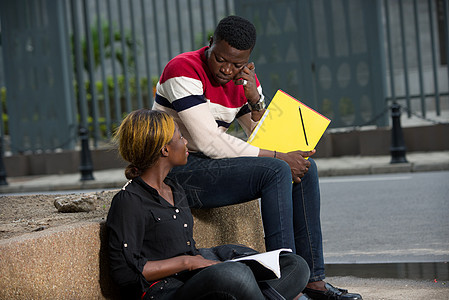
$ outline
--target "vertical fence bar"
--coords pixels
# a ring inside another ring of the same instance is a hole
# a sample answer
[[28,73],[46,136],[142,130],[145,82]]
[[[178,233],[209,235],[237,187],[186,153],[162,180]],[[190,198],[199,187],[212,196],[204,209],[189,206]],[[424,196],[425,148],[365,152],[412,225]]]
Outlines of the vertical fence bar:
[[181,16],[179,0],[176,0],[176,9],[178,29],[179,50],[180,53],[184,52],[183,41],[184,40],[182,32]]
[[114,102],[115,122],[118,123],[121,121],[121,106],[119,88],[117,77],[116,65],[115,60],[116,60],[115,43],[115,35],[113,26],[111,6],[111,1],[106,1],[109,27],[109,39],[111,50],[111,65],[113,82],[114,96],[113,95]]
[[[350,19],[351,17],[349,9],[349,4],[351,4],[347,1],[342,2],[344,17],[345,29],[345,33],[347,38],[348,50],[348,55],[353,55],[353,41],[351,32],[351,28]],[[363,12],[364,11],[360,12],[363,13]]]
[[427,116],[426,115],[425,99],[423,83],[422,65],[422,61],[420,45],[420,33],[419,28],[418,9],[418,5],[416,0],[414,0],[413,3],[414,16],[416,40],[416,46],[418,63],[419,83],[420,94],[421,104],[421,109],[423,117]]
[[70,1],[71,7],[71,15],[73,30],[73,42],[75,55],[75,68],[77,87],[77,96],[78,104],[79,122],[81,127],[87,128],[87,104],[85,91],[84,87],[83,68],[82,56],[83,57],[81,46],[80,37],[79,23],[77,7],[77,1],[75,0]]
[[[0,90],[0,142],[3,146],[5,131],[5,125],[6,123],[4,119],[4,113],[2,97],[1,92],[1,87]],[[0,149],[0,155],[3,155],[2,149]],[[0,68],[0,72],[3,72],[2,68],[1,70]],[[0,57],[1,60],[4,57]],[[5,89],[6,91],[6,88]]]
[[170,22],[168,4],[168,0],[167,0],[165,1],[164,2],[165,21],[165,24],[166,36],[168,55],[169,60],[170,59],[173,57],[171,41],[170,32]]
[[130,112],[132,110],[131,99],[129,88],[129,76],[127,68],[128,68],[128,63],[126,47],[126,38],[125,34],[123,16],[122,1],[118,0],[119,23],[121,40],[122,58],[122,71],[124,76],[125,84],[124,89],[125,87],[126,107],[126,112]]
[[216,24],[217,24],[218,20],[217,15],[217,9],[216,0],[212,0],[212,9],[213,23]]
[[411,107],[410,98],[409,77],[408,64],[407,53],[407,49],[405,39],[405,27],[404,23],[403,6],[403,0],[400,0],[399,3],[400,26],[401,36],[401,41],[403,53],[402,55],[404,72],[405,95],[406,99],[407,110],[407,114],[410,119],[411,116]]
[[89,11],[87,5],[87,0],[84,0],[83,3],[84,22],[85,30],[85,34],[87,50],[88,74],[90,84],[89,84],[91,95],[91,106],[92,120],[93,130],[94,146],[97,147],[98,137],[99,139],[98,112],[98,108],[96,88],[95,79],[95,66],[93,50],[93,45],[92,34],[90,26],[90,20]]
[[0,186],[4,185],[8,185],[8,183],[6,179],[7,177],[6,169],[4,164],[3,157],[4,159],[3,142],[4,141],[3,136],[3,134],[0,138]]
[[[337,54],[336,51],[336,43],[337,45],[336,35],[332,34],[334,23],[335,25],[334,19],[337,17],[333,13],[335,10],[336,2],[329,2],[329,5],[323,5],[323,12],[326,17],[325,24],[325,30],[327,34],[328,40],[329,57],[325,62],[330,69],[332,74],[336,74],[337,67],[338,67],[337,63],[335,59]],[[342,113],[340,109],[335,109],[335,114],[337,119],[342,120]],[[336,99],[331,99],[334,100]]]
[[71,3],[72,20],[74,41],[73,39],[75,51],[75,68],[78,91],[78,95],[77,96],[79,105],[78,112],[80,117],[79,128],[79,134],[81,143],[80,160],[80,164],[79,169],[81,173],[81,181],[94,179],[92,174],[93,168],[90,155],[88,140],[89,140],[88,133],[88,123],[87,119],[88,113],[86,94],[83,75],[84,70],[83,67],[83,53],[81,49],[78,13],[77,9],[76,0],[72,0]]
[[106,137],[109,139],[111,136],[111,124],[110,105],[109,100],[108,83],[106,78],[105,61],[105,54],[104,48],[105,42],[103,34],[103,29],[100,10],[99,0],[96,0],[96,9],[97,21],[98,33],[99,45],[100,63],[102,83],[103,91],[104,103],[104,107],[105,113],[104,111],[106,130]]
[[433,11],[432,0],[428,0],[428,11],[430,28],[431,44],[432,68],[434,80],[434,92],[435,98],[436,114],[439,116],[441,113],[440,104],[439,91],[439,87],[437,70],[435,42],[435,39]]
[[192,0],[190,0],[188,1],[189,21],[190,26],[191,40],[191,50],[193,50],[196,48],[195,44],[194,27],[193,22],[192,5]]
[[143,31],[144,50],[144,54],[146,69],[147,82],[148,96],[148,100],[146,104],[148,108],[151,108],[153,104],[153,95],[151,74],[150,65],[150,61],[149,54],[150,52],[148,44],[147,29],[147,16],[146,9],[144,4],[144,0],[141,0],[142,21]]
[[[4,163],[4,136],[5,130],[4,130],[3,109],[3,103],[1,100],[1,94],[0,97],[0,186],[4,185],[8,185],[8,183],[6,179],[7,178],[7,174],[6,169]],[[0,70],[1,73],[3,71],[1,70]]]
[[[7,174],[6,169],[4,163],[4,153],[5,155],[4,147],[5,137],[5,130],[7,122],[7,121],[4,120],[4,110],[2,98],[2,92],[0,87],[0,185],[8,185],[7,180],[6,181]],[[0,45],[0,60],[3,60],[5,56],[3,55],[1,47],[1,42]],[[4,69],[0,67],[0,73],[1,71],[3,76],[4,74]],[[7,92],[6,89],[5,87],[5,91]]]
[[157,72],[159,75],[162,71],[161,64],[161,58],[160,53],[161,55],[160,46],[159,28],[158,24],[157,15],[158,15],[156,5],[155,0],[152,0],[153,14],[153,23],[155,36],[156,44],[156,58],[157,68]]
[[138,61],[137,42],[135,26],[135,17],[133,1],[129,0],[130,10],[130,17],[132,36],[132,47],[134,59],[133,61],[134,63],[135,78],[135,83],[137,95],[137,102],[138,108],[142,108],[143,106],[142,98],[142,94],[140,82],[139,65]]
[[230,15],[231,11],[230,5],[230,1],[229,0],[225,0],[225,14],[226,16]]
[[205,13],[205,11],[203,1],[200,1],[200,5],[201,23],[201,41],[200,39],[201,46],[200,46],[201,48],[204,44],[204,40],[208,41],[206,34]]
[[444,20],[445,28],[445,40],[446,58],[447,69],[448,77],[448,81],[449,79],[449,6],[448,1],[443,1],[444,16],[445,22]]
[[395,101],[396,103],[395,87],[394,70],[393,65],[391,45],[390,21],[389,7],[387,6],[389,5],[388,0],[384,0],[385,12],[386,23],[387,43],[387,53],[389,65],[390,81],[391,97],[394,103]]

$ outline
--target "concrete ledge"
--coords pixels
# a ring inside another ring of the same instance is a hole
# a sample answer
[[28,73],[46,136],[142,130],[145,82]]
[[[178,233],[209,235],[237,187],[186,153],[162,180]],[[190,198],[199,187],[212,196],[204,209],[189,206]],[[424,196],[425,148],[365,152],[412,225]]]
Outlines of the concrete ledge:
[[372,174],[379,174],[398,173],[403,173],[410,172],[412,169],[413,164],[411,163],[397,163],[395,164],[383,165],[377,166],[373,166],[372,169]]
[[194,229],[194,237],[197,243],[197,247],[202,248],[206,248],[224,244],[243,244],[261,252],[265,252],[264,236],[263,227],[260,212],[259,203],[256,199],[247,203],[225,207],[210,209],[192,210],[195,224]]
[[440,171],[449,170],[449,162],[442,161],[439,163],[434,163],[430,164],[426,163],[414,163],[412,169],[413,172],[419,172],[436,171]]
[[[107,253],[107,238],[104,221],[95,221],[88,222],[80,222],[75,224],[62,226],[20,236],[0,241],[0,299],[114,299],[117,294],[117,289],[110,280]],[[221,208],[193,211],[195,223],[194,237],[199,247],[209,247],[221,244],[234,243],[246,244],[260,251],[264,250],[263,232],[258,201],[252,201],[247,203]]]
[[2,275],[0,281],[0,299],[104,299],[108,292],[104,296],[102,291],[112,291],[108,273],[105,269],[105,249],[102,243],[104,239],[100,221],[96,222],[83,222],[67,226],[63,226],[6,240],[0,242],[0,269]]
[[[59,180],[53,183],[42,182],[38,180],[34,184],[33,182],[15,183],[11,185],[0,186],[0,193],[24,193],[32,191],[34,192],[38,191],[42,192],[51,191],[63,191],[74,190],[113,189],[122,186],[126,183],[126,179],[106,181],[95,180],[91,181],[80,181],[78,174],[76,179],[71,180],[67,180],[67,183],[63,183]],[[57,175],[51,175],[54,176],[59,176]]]
[[408,153],[405,158],[409,161],[405,163],[391,163],[391,156],[366,156],[362,157],[356,156],[347,156],[331,158],[321,158],[315,160],[318,167],[318,173],[320,177],[340,176],[359,175],[375,175],[393,173],[426,172],[433,171],[442,171],[449,170],[449,156],[447,151],[429,153],[423,152]]

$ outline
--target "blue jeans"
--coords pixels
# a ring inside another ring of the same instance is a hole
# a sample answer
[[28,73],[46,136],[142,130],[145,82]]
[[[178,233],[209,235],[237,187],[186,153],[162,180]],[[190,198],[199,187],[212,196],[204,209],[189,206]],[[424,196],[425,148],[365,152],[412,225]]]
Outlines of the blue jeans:
[[191,208],[212,208],[241,203],[261,198],[261,210],[265,236],[266,251],[282,248],[289,248],[305,259],[310,268],[310,282],[322,280],[325,278],[320,217],[320,195],[317,168],[315,163],[310,157],[311,167],[300,183],[292,185],[291,172],[288,164],[279,159],[263,157],[243,157],[220,159],[211,159],[201,155],[191,154],[186,165],[173,168],[169,175],[177,180],[185,189]]

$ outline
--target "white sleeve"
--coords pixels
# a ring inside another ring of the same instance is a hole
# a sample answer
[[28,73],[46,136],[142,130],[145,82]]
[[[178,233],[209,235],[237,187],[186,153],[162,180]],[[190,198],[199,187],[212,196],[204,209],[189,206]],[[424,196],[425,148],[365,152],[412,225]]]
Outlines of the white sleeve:
[[228,134],[219,128],[215,120],[209,110],[208,103],[206,102],[182,111],[177,114],[188,131],[193,143],[199,151],[212,158],[238,157],[243,156],[258,156],[259,152],[259,148],[251,145],[238,138]]
[[177,119],[182,123],[179,128],[185,128],[188,132],[190,146],[193,150],[202,152],[206,155],[212,158],[220,158],[246,156],[258,156],[259,152],[259,148],[251,145],[240,139],[226,133],[225,130],[220,128],[214,118],[210,110],[208,101],[204,99],[201,81],[195,79],[184,77],[177,77],[168,80],[161,85],[158,83],[157,91],[159,95],[165,98],[170,102],[177,112]]

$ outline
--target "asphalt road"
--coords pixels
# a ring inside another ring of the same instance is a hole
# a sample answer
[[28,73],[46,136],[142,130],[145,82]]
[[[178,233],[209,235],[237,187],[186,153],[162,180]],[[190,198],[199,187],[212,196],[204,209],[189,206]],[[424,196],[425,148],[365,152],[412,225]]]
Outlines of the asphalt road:
[[384,263],[425,262],[449,262],[449,171],[436,172],[409,173],[357,176],[333,177],[320,178],[320,182],[322,202],[321,213],[325,259],[325,263]]
[[[436,172],[402,173],[375,175],[324,177],[320,177],[322,211],[321,212],[325,259],[326,264],[402,263],[445,262],[449,261],[449,175],[449,171]],[[89,190],[47,191],[38,193],[82,193],[96,190]],[[17,195],[29,193],[13,193]]]
[[[442,262],[449,261],[449,219],[447,215],[449,211],[449,171],[436,172],[402,173],[375,175],[329,177],[320,177],[322,210],[321,215],[323,233],[325,260],[327,264],[340,264],[432,262]],[[82,193],[96,190],[71,190],[60,192],[39,192],[44,194],[55,193]],[[29,193],[14,193],[16,195]]]

